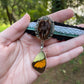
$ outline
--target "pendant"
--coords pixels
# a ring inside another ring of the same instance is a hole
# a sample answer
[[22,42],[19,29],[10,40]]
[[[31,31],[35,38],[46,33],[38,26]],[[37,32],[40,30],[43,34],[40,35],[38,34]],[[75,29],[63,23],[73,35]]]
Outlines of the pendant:
[[41,40],[41,50],[40,51],[35,58],[32,64],[33,68],[40,73],[43,73],[45,71],[46,65],[46,57],[44,51],[43,53],[44,42],[45,40],[50,38],[52,35],[53,30],[54,26],[52,21],[47,17],[44,17],[40,18],[37,22],[36,28],[36,32],[35,33],[37,37]]
[[42,51],[40,51],[35,58],[32,64],[33,68],[37,71],[41,73],[43,73],[45,71],[46,65],[46,57],[44,52]]
[[41,50],[37,55],[34,60],[32,64],[33,68],[40,73],[43,73],[45,71],[46,65],[46,57],[44,51],[43,53],[44,41],[41,41]]

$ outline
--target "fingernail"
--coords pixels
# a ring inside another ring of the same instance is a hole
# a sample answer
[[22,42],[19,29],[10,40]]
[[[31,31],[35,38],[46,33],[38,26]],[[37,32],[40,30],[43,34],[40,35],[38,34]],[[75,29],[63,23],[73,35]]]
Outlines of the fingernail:
[[30,16],[27,12],[23,17],[24,18],[28,18],[28,20],[30,20]]

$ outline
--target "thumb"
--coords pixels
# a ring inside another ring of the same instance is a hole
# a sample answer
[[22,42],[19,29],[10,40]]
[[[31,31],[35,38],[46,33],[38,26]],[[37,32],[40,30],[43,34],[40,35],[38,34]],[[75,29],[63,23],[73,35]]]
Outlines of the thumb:
[[24,32],[29,24],[30,20],[30,16],[27,14],[25,14],[21,19],[16,22],[8,28],[2,32],[0,34],[0,43],[3,43],[4,45],[8,45],[12,42],[20,38],[20,37]]

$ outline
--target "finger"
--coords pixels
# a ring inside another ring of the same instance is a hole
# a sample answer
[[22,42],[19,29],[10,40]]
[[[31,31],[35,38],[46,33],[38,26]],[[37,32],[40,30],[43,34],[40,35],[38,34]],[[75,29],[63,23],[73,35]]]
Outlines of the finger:
[[82,27],[84,28],[84,24],[80,24],[76,26],[83,28]]
[[64,10],[63,10],[53,13],[49,15],[48,16],[54,21],[59,22],[63,22],[68,19],[72,17],[74,14],[72,10],[70,9],[66,9]]
[[67,41],[62,42],[53,44],[48,46],[44,48],[44,52],[45,51],[47,56],[53,56],[61,54],[70,50],[77,47],[84,45],[84,35],[81,35],[81,36],[71,39]]
[[[73,11],[70,9],[66,9],[64,10],[63,10],[53,13],[49,15],[48,16],[53,20],[59,22],[64,22],[66,20],[70,18],[74,15]],[[51,39],[46,41],[45,42],[45,46],[47,46],[51,44],[59,42],[57,39]]]
[[51,38],[51,39],[46,40],[44,44],[46,46],[48,46],[54,43],[58,43],[59,41],[59,40]]
[[83,47],[78,47],[70,51],[65,53],[58,56],[55,56],[47,58],[47,68],[53,67],[59,64],[61,64],[67,62],[72,59],[76,57],[81,53],[83,52]]
[[30,21],[30,16],[27,14],[25,14],[23,18],[22,18],[11,26],[4,31],[0,33],[0,43],[4,43],[3,44],[7,45],[16,40],[19,38],[20,38],[20,37],[24,32],[28,25]]

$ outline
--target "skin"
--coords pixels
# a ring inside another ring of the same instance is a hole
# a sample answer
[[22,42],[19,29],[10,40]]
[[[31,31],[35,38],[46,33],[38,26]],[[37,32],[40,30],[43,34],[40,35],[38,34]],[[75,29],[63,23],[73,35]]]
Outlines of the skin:
[[[37,79],[39,75],[32,67],[32,63],[35,57],[40,51],[40,40],[35,37],[28,34],[24,32],[28,25],[30,21],[30,16],[27,14],[25,14],[23,18],[22,18],[11,26],[4,31],[0,33],[0,84],[31,84],[35,80]],[[50,68],[66,62],[76,57],[81,53],[83,52],[83,48],[82,45],[84,45],[84,35],[81,35],[81,36],[68,40],[69,41],[58,42],[58,40],[54,39],[51,38],[51,39],[45,41],[45,45],[44,49],[43,49],[46,54],[47,58],[47,68]],[[62,22],[70,18],[74,15],[73,11],[69,9],[65,9],[55,13],[49,15],[49,16],[53,21]],[[80,26],[84,27],[84,24],[82,24],[78,26]]]

